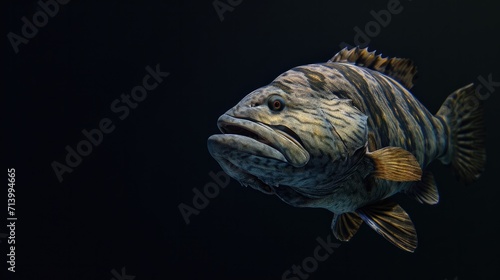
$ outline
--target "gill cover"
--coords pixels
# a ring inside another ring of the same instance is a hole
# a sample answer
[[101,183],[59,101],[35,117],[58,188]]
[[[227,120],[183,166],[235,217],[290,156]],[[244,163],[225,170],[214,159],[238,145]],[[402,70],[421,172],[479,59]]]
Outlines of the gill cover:
[[367,121],[368,117],[352,104],[352,101],[348,99],[327,99],[322,102],[318,108],[318,114],[324,119],[327,130],[331,132],[331,137],[334,141],[335,150],[340,153],[341,158],[347,158],[353,155],[358,150],[364,147],[367,141],[367,132],[368,134]]

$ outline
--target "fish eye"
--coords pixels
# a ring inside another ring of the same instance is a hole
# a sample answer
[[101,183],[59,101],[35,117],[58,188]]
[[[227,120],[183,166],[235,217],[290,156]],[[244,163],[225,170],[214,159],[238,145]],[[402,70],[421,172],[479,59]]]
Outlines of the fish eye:
[[277,95],[273,95],[268,98],[268,106],[270,110],[278,112],[279,111],[283,110],[285,106],[285,102],[284,99]]

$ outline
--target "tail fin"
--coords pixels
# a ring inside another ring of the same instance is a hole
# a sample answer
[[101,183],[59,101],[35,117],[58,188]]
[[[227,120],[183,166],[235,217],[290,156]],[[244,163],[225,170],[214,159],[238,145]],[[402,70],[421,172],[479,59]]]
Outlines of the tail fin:
[[448,126],[449,135],[447,160],[442,162],[451,163],[460,180],[469,183],[478,178],[483,171],[486,159],[485,146],[485,138],[483,114],[483,106],[481,102],[475,95],[475,88],[472,83],[453,92],[445,101],[436,115],[444,120]]

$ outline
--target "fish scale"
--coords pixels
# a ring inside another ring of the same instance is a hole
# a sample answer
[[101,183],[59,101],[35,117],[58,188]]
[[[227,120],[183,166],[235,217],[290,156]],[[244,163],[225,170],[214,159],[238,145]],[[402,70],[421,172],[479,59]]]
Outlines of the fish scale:
[[[412,95],[405,89],[381,74],[377,72],[366,70],[356,70],[355,65],[339,64],[329,66],[342,73],[349,73],[344,77],[353,79],[352,72],[356,71],[358,76],[357,81],[361,84],[367,84],[362,87],[358,87],[354,90],[347,88],[339,88],[335,87],[331,88],[332,92],[339,90],[350,94],[344,97],[352,99],[354,106],[358,107],[363,112],[369,116],[369,128],[370,132],[374,133],[376,141],[376,147],[395,146],[404,148],[416,155],[422,168],[426,166],[440,155],[444,153],[445,144],[442,138],[446,137],[442,123],[431,114],[414,98],[408,99],[406,95]],[[377,115],[381,116],[384,111],[384,115],[391,121],[386,121],[384,125],[378,124],[374,121]],[[371,76],[382,82],[378,83],[379,88],[374,86],[370,87],[368,83],[376,83],[372,80],[370,80],[365,76]],[[427,143],[421,139],[427,139]],[[424,156],[428,159],[424,162]],[[397,118],[398,114],[402,118]],[[407,141],[411,139],[411,144]],[[419,152],[424,150],[424,154]],[[402,136],[412,135],[409,137]],[[361,88],[365,88],[364,92]]]
[[295,207],[323,208],[333,212],[332,231],[339,240],[349,241],[364,222],[398,248],[412,252],[417,248],[417,234],[409,215],[396,203],[389,198],[400,191],[421,203],[438,204],[439,197],[434,176],[426,168],[434,159],[452,165],[461,180],[465,182],[476,180],[483,170],[486,158],[482,106],[470,107],[475,91],[472,84],[452,92],[436,115],[432,115],[410,92],[417,72],[411,60],[399,58],[384,58],[366,49],[345,48],[326,63],[310,64],[293,68],[280,75],[268,85],[251,92],[219,118],[218,125],[223,134],[210,136],[208,140],[209,152],[227,173],[242,184],[271,195],[276,195],[284,202]]

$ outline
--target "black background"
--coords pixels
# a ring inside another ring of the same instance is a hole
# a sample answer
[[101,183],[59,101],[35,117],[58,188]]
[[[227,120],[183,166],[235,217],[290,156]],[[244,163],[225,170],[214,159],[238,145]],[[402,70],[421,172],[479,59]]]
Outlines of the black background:
[[[202,189],[211,179],[207,173],[222,170],[206,149],[206,139],[217,132],[216,119],[249,92],[272,81],[279,74],[295,66],[325,61],[339,51],[341,42],[354,44],[355,26],[362,28],[374,18],[369,11],[386,9],[388,1],[244,1],[220,19],[211,1],[74,1],[66,5],[26,44],[21,44],[16,55],[7,37],[8,31],[21,35],[22,17],[30,19],[39,9],[35,1],[12,1],[4,11],[2,100],[3,108],[4,139],[3,170],[14,167],[16,171],[16,274],[8,273],[5,258],[8,252],[6,238],[0,245],[2,274],[20,279],[113,279],[113,269],[141,279],[281,279],[284,272],[313,254],[319,236],[325,240],[330,233],[331,214],[325,210],[292,208],[273,197],[242,187],[234,180],[186,225],[178,209],[181,202],[192,206],[193,188]],[[498,153],[496,133],[500,102],[498,86],[486,101],[488,163],[483,177],[473,185],[465,186],[457,182],[448,167],[432,164],[439,186],[441,201],[437,206],[421,205],[403,196],[396,197],[414,221],[419,237],[419,247],[413,254],[400,251],[365,225],[349,243],[342,244],[308,279],[457,279],[494,279],[500,276],[498,198],[500,194],[495,170]],[[497,1],[402,1],[403,11],[393,16],[389,24],[370,40],[369,46],[385,55],[412,58],[419,68],[419,79],[412,92],[433,113],[453,90],[491,74],[494,81],[498,81],[500,7]],[[51,165],[54,160],[64,164],[67,144],[74,148],[84,137],[80,131],[97,128],[100,119],[111,118],[117,129],[105,135],[102,143],[59,183]],[[171,74],[122,122],[110,108],[111,102],[141,83],[148,65],[157,66]],[[2,200],[6,205],[6,189]],[[0,232],[8,232],[4,225]]]

